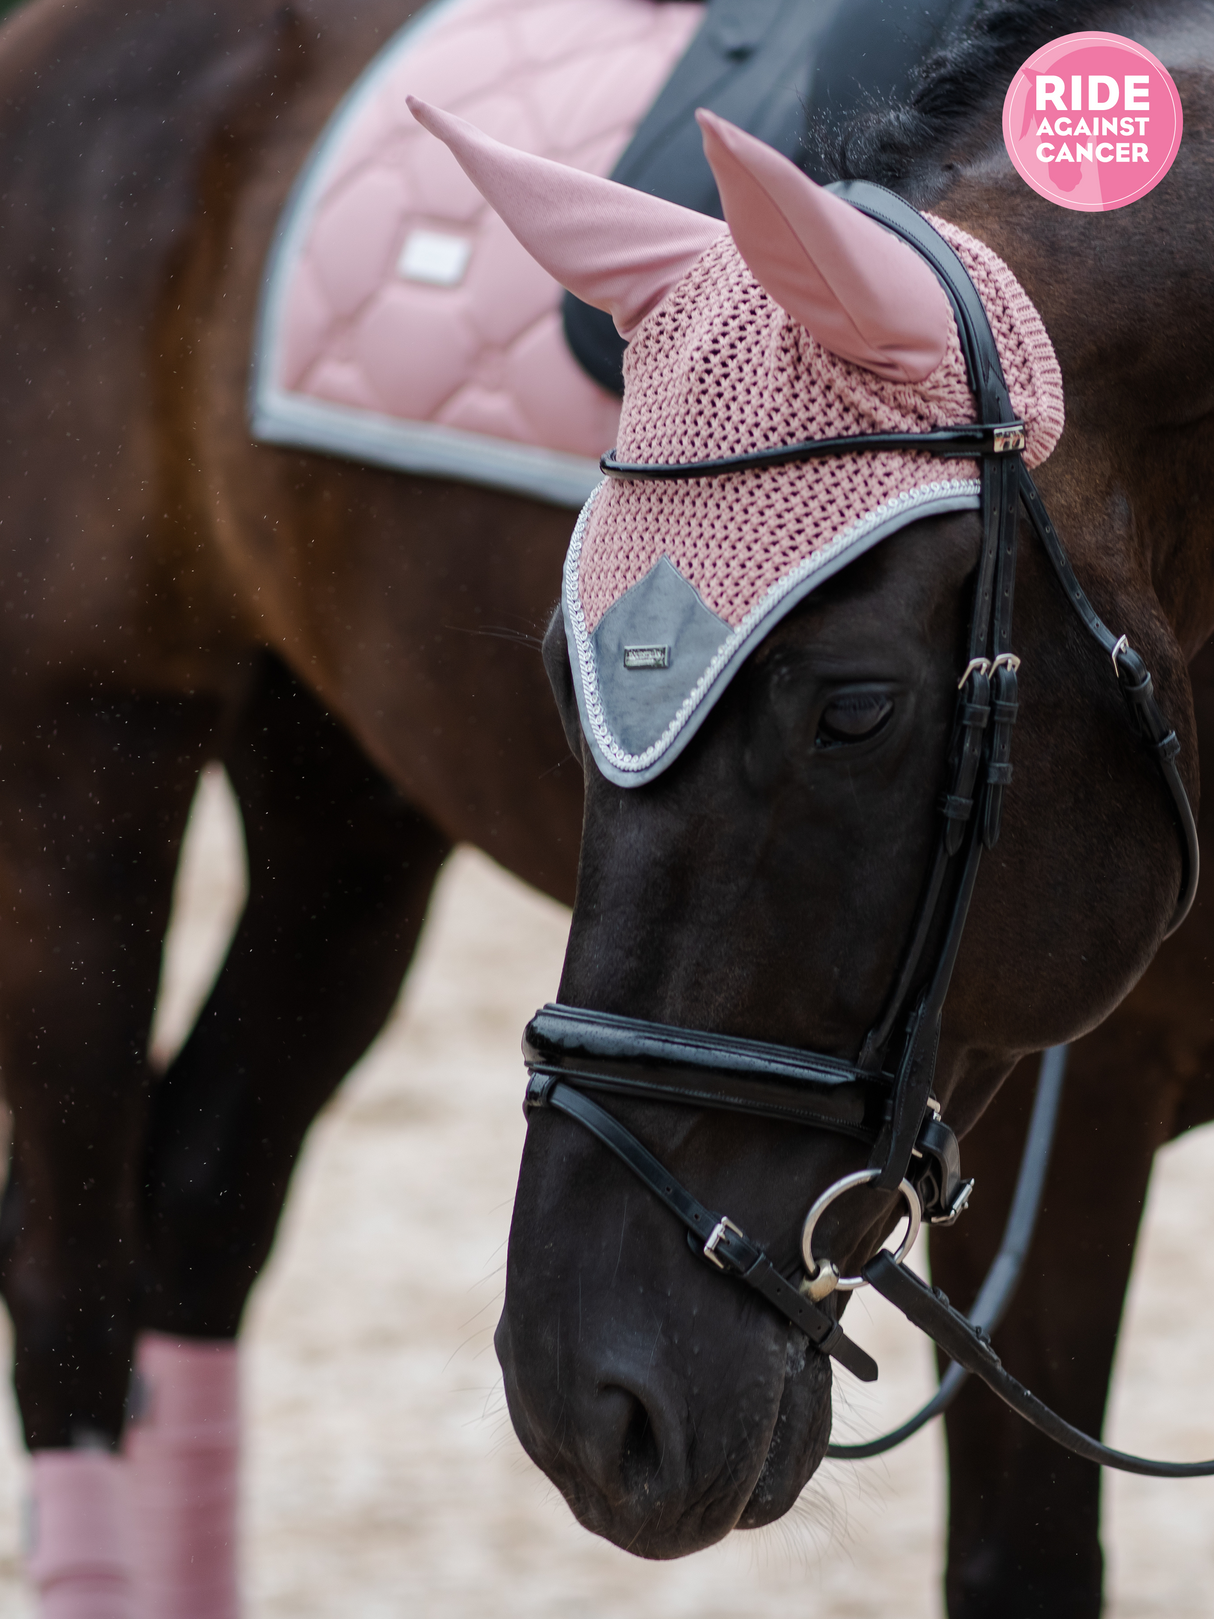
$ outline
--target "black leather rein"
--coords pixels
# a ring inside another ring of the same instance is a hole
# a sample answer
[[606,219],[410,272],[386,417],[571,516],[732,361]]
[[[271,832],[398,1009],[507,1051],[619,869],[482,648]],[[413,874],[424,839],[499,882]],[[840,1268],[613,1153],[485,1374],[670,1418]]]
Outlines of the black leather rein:
[[904,1265],[896,1265],[890,1255],[880,1251],[864,1268],[865,1279],[941,1348],[957,1366],[978,1377],[1014,1411],[1051,1440],[1080,1457],[1102,1467],[1151,1477],[1186,1478],[1214,1476],[1214,1459],[1186,1463],[1151,1460],[1112,1449],[1067,1423],[1006,1371],[984,1330],[958,1313],[939,1289],[931,1288]]
[[[865,181],[831,188],[909,243],[934,268],[954,312],[980,421],[924,433],[863,435],[784,446],[692,464],[622,465],[611,452],[601,466],[610,477],[672,479],[736,474],[828,454],[910,450],[981,462],[983,537],[975,583],[966,668],[961,672],[937,848],[898,975],[878,1024],[868,1033],[855,1064],[812,1052],[559,1005],[537,1011],[523,1038],[530,1078],[525,1108],[551,1107],[575,1119],[614,1153],[685,1225],[690,1245],[708,1262],[752,1287],[821,1349],[867,1381],[876,1377],[876,1364],[844,1335],[828,1308],[831,1282],[810,1253],[808,1280],[790,1281],[727,1216],[707,1210],[595,1097],[612,1094],[752,1114],[840,1134],[869,1146],[869,1179],[874,1188],[902,1192],[933,1224],[952,1223],[964,1208],[973,1183],[962,1181],[957,1141],[932,1094],[943,1007],[963,935],[982,853],[998,841],[1018,699],[1012,622],[1018,526],[1022,506],[1083,626],[1109,657],[1135,726],[1158,763],[1178,820],[1185,855],[1181,891],[1169,932],[1181,924],[1195,896],[1199,865],[1196,825],[1176,764],[1180,744],[1154,698],[1151,678],[1140,655],[1104,625],[1085,596],[1023,460],[1024,424],[1016,420],[985,309],[959,258],[927,221],[899,197]],[[1101,1464],[1181,1477],[1214,1472],[1214,1464],[1157,1464],[1125,1458],[1070,1428],[1011,1380],[991,1351],[984,1330],[1011,1295],[1006,1278],[969,1323],[883,1252],[866,1265],[863,1276],[935,1339],[961,1369],[974,1372],[1046,1433]],[[915,1431],[917,1416],[887,1442]]]

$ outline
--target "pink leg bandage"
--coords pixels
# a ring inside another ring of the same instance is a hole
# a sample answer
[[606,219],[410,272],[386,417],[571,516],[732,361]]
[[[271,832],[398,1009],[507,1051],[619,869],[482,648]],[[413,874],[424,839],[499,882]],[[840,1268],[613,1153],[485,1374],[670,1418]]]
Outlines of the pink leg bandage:
[[38,1594],[38,1619],[134,1619],[130,1556],[127,1541],[127,1511],[125,1465],[121,1459],[99,1450],[40,1450],[31,1458],[32,1490],[28,1572]]
[[137,1619],[238,1619],[237,1522],[240,1427],[237,1351],[234,1342],[183,1340],[147,1332],[137,1345],[137,1413],[128,1428],[125,1450],[128,1462]]

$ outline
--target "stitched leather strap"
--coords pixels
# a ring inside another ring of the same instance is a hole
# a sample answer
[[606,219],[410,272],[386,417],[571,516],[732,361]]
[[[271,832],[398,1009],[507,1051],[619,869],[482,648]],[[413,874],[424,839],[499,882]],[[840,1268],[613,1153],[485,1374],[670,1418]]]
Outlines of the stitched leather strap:
[[945,1294],[930,1287],[904,1265],[900,1266],[883,1250],[864,1266],[864,1277],[913,1323],[934,1341],[955,1364],[980,1378],[1008,1405],[1042,1434],[1080,1457],[1106,1468],[1154,1477],[1183,1478],[1214,1476],[1214,1460],[1185,1463],[1155,1461],[1116,1451],[1085,1434],[1062,1419],[1007,1372],[991,1344],[985,1329],[970,1322],[951,1306]]
[[[923,972],[923,956],[933,936],[939,939],[937,961],[907,1021],[894,1104],[895,1126],[875,1150],[871,1163],[883,1170],[879,1186],[892,1190],[906,1172],[923,1112],[912,1126],[909,1113],[931,1095],[941,1012],[965,924],[981,851],[998,837],[1003,788],[1010,777],[1010,720],[1014,715],[1015,693],[1004,680],[991,692],[992,658],[1008,668],[1016,557],[1020,453],[1024,443],[1023,431],[1007,436],[1015,417],[994,336],[980,297],[959,257],[933,226],[901,197],[867,181],[832,185],[837,194],[911,245],[934,269],[953,310],[970,383],[977,398],[979,419],[992,438],[982,458],[983,535],[969,629],[969,661],[959,693],[939,847],[893,996],[862,1047],[866,1062],[879,1064]],[[952,888],[953,900],[942,939],[938,919]],[[994,728],[990,728],[992,695],[1004,703]]]
[[[999,1247],[968,1316],[970,1324],[991,1334],[1002,1320],[1018,1286],[1037,1220],[1053,1145],[1070,1048],[1056,1046],[1042,1053],[1035,1097],[1012,1202]],[[970,1375],[963,1367],[950,1363],[935,1394],[901,1425],[883,1435],[853,1443],[831,1443],[826,1452],[831,1459],[861,1460],[884,1454],[901,1444],[949,1407]]]
[[1143,660],[1123,636],[1117,637],[1100,619],[1081,586],[1029,471],[1020,467],[1020,496],[1034,529],[1070,603],[1088,633],[1111,658],[1120,684],[1140,734],[1152,750],[1172,800],[1184,844],[1184,866],[1180,894],[1165,939],[1183,923],[1194,901],[1200,876],[1200,853],[1195,817],[1175,762],[1181,748],[1173,730],[1154,699],[1151,678]]
[[783,1316],[806,1335],[819,1351],[832,1357],[863,1382],[877,1379],[877,1364],[845,1335],[836,1321],[783,1277],[760,1247],[727,1218],[706,1208],[609,1112],[565,1083],[550,1081],[534,1096],[534,1086],[528,1090],[528,1106],[550,1106],[578,1121],[617,1156],[684,1225],[705,1259],[761,1294]]
[[696,462],[656,463],[625,463],[617,460],[614,448],[600,458],[600,470],[608,477],[625,480],[655,480],[694,479],[774,467],[839,454],[890,451],[924,452],[946,459],[1013,456],[1024,446],[1024,423],[1010,420],[995,425],[965,424],[918,432],[889,432],[816,439]]
[[962,262],[950,245],[921,214],[896,193],[870,181],[846,181],[833,184],[827,188],[909,243],[934,270],[953,309],[971,388],[977,397],[980,419],[987,424],[1015,421],[1015,415],[984,306]]

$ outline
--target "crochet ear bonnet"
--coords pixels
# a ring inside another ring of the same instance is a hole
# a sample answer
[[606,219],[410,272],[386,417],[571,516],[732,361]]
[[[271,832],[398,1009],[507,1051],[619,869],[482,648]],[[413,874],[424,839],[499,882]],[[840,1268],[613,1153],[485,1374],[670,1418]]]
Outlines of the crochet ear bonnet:
[[[611,313],[629,342],[617,457],[621,463],[689,463],[821,438],[878,432],[918,432],[977,420],[952,311],[932,272],[911,248],[806,177],[781,155],[711,114],[699,115],[729,226],[677,206],[500,146],[461,121],[416,103],[414,113],[443,140],[522,242],[570,291]],[[976,463],[901,450],[847,454],[699,479],[604,481],[577,521],[564,569],[563,610],[582,725],[600,771],[621,786],[648,782],[678,758],[750,649],[819,583],[909,522],[981,506]],[[1031,469],[1051,454],[1064,426],[1062,378],[1042,320],[1006,263],[956,225],[928,216],[968,270],[988,314],[1016,412],[1026,424],[1025,462]]]

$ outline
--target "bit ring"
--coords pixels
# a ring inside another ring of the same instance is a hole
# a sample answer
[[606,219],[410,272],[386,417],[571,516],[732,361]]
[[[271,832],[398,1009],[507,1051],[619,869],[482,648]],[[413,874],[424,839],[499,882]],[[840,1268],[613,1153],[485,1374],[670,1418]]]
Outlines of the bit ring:
[[[830,1260],[819,1261],[813,1256],[812,1245],[815,1228],[823,1213],[836,1199],[849,1190],[874,1183],[882,1173],[881,1169],[869,1168],[845,1176],[826,1190],[812,1205],[805,1219],[801,1240],[802,1254],[808,1279],[801,1288],[810,1298],[820,1299],[832,1291],[851,1291],[869,1284],[862,1276],[842,1277]],[[919,1232],[922,1216],[922,1206],[917,1192],[908,1180],[902,1179],[898,1189],[906,1202],[908,1223],[906,1232],[894,1255],[895,1263],[900,1264],[905,1260]]]

